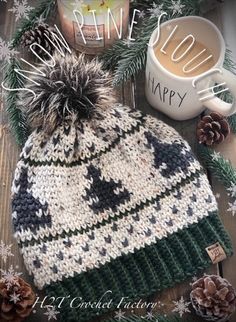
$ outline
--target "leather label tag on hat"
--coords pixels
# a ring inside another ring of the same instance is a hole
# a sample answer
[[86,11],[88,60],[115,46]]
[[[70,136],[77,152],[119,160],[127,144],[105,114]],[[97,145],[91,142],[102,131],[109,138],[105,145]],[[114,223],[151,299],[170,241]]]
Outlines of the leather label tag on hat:
[[206,248],[206,250],[213,264],[215,264],[222,261],[227,258],[226,254],[223,248],[220,244],[219,242],[216,243]]

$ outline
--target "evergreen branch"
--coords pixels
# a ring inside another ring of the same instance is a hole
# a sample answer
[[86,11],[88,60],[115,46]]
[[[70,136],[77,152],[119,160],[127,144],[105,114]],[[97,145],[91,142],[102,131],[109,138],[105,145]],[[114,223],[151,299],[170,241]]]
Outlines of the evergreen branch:
[[[23,145],[27,138],[29,134],[29,128],[28,130],[26,119],[24,115],[17,105],[17,102],[19,98],[19,91],[9,91],[6,95],[6,109],[9,119],[10,127],[16,139],[17,144]],[[40,17],[46,19],[49,15],[53,8],[55,4],[55,0],[42,0],[39,5],[30,12],[28,19],[22,19],[21,23],[13,38],[11,43],[11,47],[13,48],[17,47],[20,43],[22,36],[25,32],[33,27],[36,21]],[[15,72],[15,68],[20,69],[20,62],[16,58],[12,58],[10,63],[5,66],[4,81],[7,86],[12,89],[17,88],[24,88],[24,78]]]
[[42,0],[44,1],[40,1],[38,6],[32,10],[31,10],[29,14],[29,18],[27,20],[26,18],[22,19],[21,23],[18,29],[15,33],[12,40],[12,47],[14,48],[18,46],[22,37],[25,32],[33,27],[37,19],[41,16],[41,17],[46,19],[49,15],[51,11],[55,4],[55,0]]
[[228,121],[231,129],[233,133],[236,133],[236,113],[228,117]]
[[[127,80],[132,76],[136,75],[145,65],[146,59],[147,45],[149,41],[151,35],[153,31],[157,26],[157,17],[152,17],[148,16],[144,18],[142,23],[135,28],[133,37],[136,41],[131,42],[129,47],[125,41],[121,40],[117,41],[113,46],[104,53],[101,57],[104,63],[104,68],[111,68],[115,69],[114,80],[115,85]],[[181,3],[186,7],[183,11],[181,16],[194,15],[199,15],[200,9],[199,0],[186,0]],[[168,16],[164,18],[167,19],[174,18],[180,15],[172,16],[169,7],[171,4],[171,0],[166,0],[162,1],[152,1],[152,3],[163,4],[163,11],[167,12]]]
[[[236,184],[236,169],[232,165],[229,160],[226,160],[223,156],[215,157],[215,151],[201,144],[199,144],[198,149],[199,154],[204,164],[217,179],[228,189],[232,184],[232,183]],[[232,61],[232,56],[231,51],[227,48],[226,52],[224,64],[224,68],[231,71],[231,72],[236,73],[236,66],[233,60]],[[236,134],[236,114],[235,114],[227,118],[232,131]],[[227,91],[218,96],[223,100],[227,102],[232,102],[232,97],[231,93]]]
[[225,68],[235,74],[236,74],[236,65],[232,58],[232,52],[231,50],[227,48],[226,50],[224,64],[224,68]]
[[[130,3],[130,7],[133,11],[133,9],[144,10],[151,7],[154,1],[152,0],[144,0],[146,1],[140,0],[134,0]],[[159,2],[160,4],[160,1]]]
[[[29,133],[27,126],[26,120],[24,115],[17,105],[17,102],[19,98],[19,91],[8,91],[6,95],[6,109],[9,119],[10,127],[12,131],[18,145],[23,145],[27,138]],[[24,80],[22,76],[15,72],[15,68],[20,69],[20,63],[16,58],[12,58],[10,64],[5,65],[5,74],[4,81],[5,85],[12,89],[17,88],[24,88]]]
[[[152,32],[157,26],[157,22],[156,18],[146,18],[142,25],[141,31],[137,39],[136,37],[135,43],[130,42],[130,47],[123,41],[121,41],[120,49],[121,48],[120,54],[120,58],[115,69],[114,82],[115,86],[123,81],[127,81],[130,77],[136,75],[138,71],[145,67],[147,46],[150,36]],[[146,25],[147,20],[150,22]]]
[[[226,49],[226,51],[224,63],[224,68],[230,71],[235,74],[236,74],[236,65],[233,60],[232,57],[232,52],[228,49]],[[227,103],[231,103],[233,102],[233,98],[231,92],[227,91],[225,92],[223,92],[217,95],[215,95]],[[233,133],[236,133],[236,114],[234,114],[227,118],[230,126]],[[217,87],[217,91],[221,89],[223,89],[222,85],[221,87]]]
[[[223,67],[228,70],[232,72],[232,73],[236,73],[236,66],[233,60],[232,59],[232,52],[228,49],[226,49],[225,58]],[[233,98],[230,92],[228,91],[226,91],[216,95],[218,97],[224,101],[232,104]],[[223,87],[221,86],[219,87],[218,85],[217,90],[217,91],[223,89]]]
[[[236,65],[232,58],[232,52],[228,49],[227,48],[225,57],[224,66],[225,68],[230,71],[236,75]],[[236,112],[235,114],[227,118],[230,126],[233,133],[236,133]],[[222,99],[227,102],[232,102],[233,100],[231,93],[227,91],[228,92],[221,93],[226,95],[221,96],[221,100]]]
[[216,157],[216,153],[211,149],[201,144],[198,147],[198,151],[200,156],[202,159],[204,164],[221,183],[227,188],[229,188],[232,184],[232,183],[236,184],[236,170],[232,165],[229,160],[224,159],[223,156],[217,155]]
[[[153,316],[153,318],[151,318],[147,316],[142,317],[134,315],[132,315],[125,318],[122,318],[122,322],[148,322],[152,321],[161,322],[179,322],[190,321],[176,316],[166,317],[158,315]],[[118,320],[113,318],[106,321],[107,322],[117,322]]]

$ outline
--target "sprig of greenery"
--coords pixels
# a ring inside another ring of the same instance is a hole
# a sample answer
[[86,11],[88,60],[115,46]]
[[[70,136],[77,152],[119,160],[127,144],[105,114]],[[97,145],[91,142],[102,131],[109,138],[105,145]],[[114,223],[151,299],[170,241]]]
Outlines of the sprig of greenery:
[[[158,17],[151,17],[147,13],[147,15],[139,25],[134,29],[134,35],[131,36],[136,40],[128,42],[123,40],[119,40],[109,49],[101,56],[105,68],[110,68],[115,70],[114,77],[114,84],[117,85],[128,80],[132,76],[136,75],[139,71],[145,67],[146,59],[147,46],[151,35],[154,30],[157,26]],[[180,16],[195,15],[199,15],[200,11],[200,7],[199,0],[184,0],[180,3],[184,5],[181,15],[177,14],[173,15],[173,14],[169,7],[171,6],[172,2],[169,0],[165,0],[163,1],[152,1],[152,6],[155,2],[158,5],[162,4],[162,11],[166,11],[167,16],[163,17],[162,22],[166,20]],[[136,1],[137,3],[140,1]]]
[[[113,79],[114,85],[117,85],[123,81],[127,80],[134,75],[145,66],[147,45],[149,39],[152,32],[155,28],[157,23],[156,18],[145,18],[141,28],[139,36],[133,41],[128,42],[124,40],[119,40],[109,49],[103,54],[102,59],[104,63],[105,68],[115,68],[114,81]],[[146,24],[147,20],[150,23]]]
[[233,133],[236,133],[236,114],[232,114],[234,115],[228,117],[228,121],[231,129]]
[[[232,183],[236,184],[236,169],[232,165],[229,160],[227,160],[222,156],[216,156],[214,150],[199,143],[198,150],[199,154],[205,166],[212,174],[214,176],[228,189],[232,184]],[[232,55],[231,51],[227,48],[225,57],[224,66],[227,69],[236,74],[236,65],[232,59]],[[227,118],[232,131],[232,132],[236,133],[236,114],[235,114]],[[218,96],[223,100],[227,102],[232,102],[232,97],[231,93],[227,91]]]
[[[225,57],[224,66],[225,68],[230,71],[236,75],[236,65],[232,58],[232,52],[228,49],[227,48]],[[227,118],[230,126],[233,133],[236,133],[236,112],[235,114]],[[220,97],[225,101],[228,102],[232,102],[233,100],[231,93],[229,92],[225,92],[222,94],[226,93],[224,97]]]
[[229,160],[226,160],[223,156],[219,155],[217,155],[215,151],[212,149],[205,146],[201,144],[199,144],[198,149],[198,153],[202,159],[204,164],[211,172],[225,187],[229,188],[232,184],[232,183],[236,184],[236,170],[232,165]]
[[[190,321],[176,316],[165,317],[160,315],[154,315],[152,319],[150,317],[146,316],[142,317],[134,315],[132,315],[125,318],[122,318],[122,321],[125,322],[148,322],[152,321],[161,322],[185,322]],[[116,322],[119,320],[115,319],[111,319],[109,320],[105,322]]]
[[232,52],[231,50],[227,48],[226,51],[224,63],[224,68],[225,68],[230,71],[234,73],[235,75],[236,73],[236,65],[232,58]]
[[[230,71],[236,75],[236,65],[232,58],[232,52],[228,49],[226,49],[226,51],[224,63],[224,68]],[[228,91],[215,95],[224,101],[230,103],[234,102],[233,101],[233,97],[231,93],[231,92]],[[236,133],[236,114],[233,115],[227,118],[231,129],[233,133]],[[217,91],[224,88],[222,86],[218,86],[217,89]]]
[[[17,105],[17,101],[19,100],[19,91],[8,91],[6,95],[6,109],[9,119],[10,127],[15,137],[16,141],[19,146],[23,145],[27,138],[29,133],[26,120],[24,115]],[[12,58],[11,63],[6,65],[5,68],[4,85],[12,89],[23,88],[24,86],[24,79],[22,76],[15,72],[15,68],[20,69],[20,63],[16,58]]]
[[[22,111],[18,108],[19,92],[17,91],[8,91],[6,95],[6,109],[9,119],[10,127],[18,145],[23,145],[29,135],[29,131],[25,117]],[[40,1],[39,5],[30,12],[28,19],[22,19],[21,23],[18,29],[14,35],[11,44],[11,48],[16,48],[20,43],[22,37],[25,32],[30,29],[33,28],[38,18],[46,19],[48,17],[55,5],[55,0],[44,0]],[[3,67],[4,73],[4,84],[12,89],[24,87],[24,78],[15,71],[15,69],[21,69],[20,62],[17,58],[11,58],[10,63],[9,63]]]

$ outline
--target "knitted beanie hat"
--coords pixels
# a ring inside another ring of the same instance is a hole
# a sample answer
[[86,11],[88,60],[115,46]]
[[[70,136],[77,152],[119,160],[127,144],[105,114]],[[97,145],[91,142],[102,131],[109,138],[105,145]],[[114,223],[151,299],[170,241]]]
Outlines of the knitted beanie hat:
[[[86,321],[95,316],[122,306],[127,301],[134,301],[174,285],[208,266],[218,258],[222,259],[232,253],[230,240],[217,214],[217,205],[206,176],[187,144],[175,130],[153,117],[120,105],[114,102],[109,74],[103,71],[96,60],[85,62],[84,57],[64,56],[55,56],[53,62],[41,67],[41,74],[35,75],[28,87],[31,91],[27,91],[21,102],[33,131],[22,150],[13,181],[12,217],[15,235],[20,246],[27,269],[34,277],[34,283],[40,289],[45,289],[48,295],[54,297],[56,306],[65,297],[60,309],[62,321]],[[33,90],[35,97],[30,103]],[[214,245],[212,254],[210,246]]]

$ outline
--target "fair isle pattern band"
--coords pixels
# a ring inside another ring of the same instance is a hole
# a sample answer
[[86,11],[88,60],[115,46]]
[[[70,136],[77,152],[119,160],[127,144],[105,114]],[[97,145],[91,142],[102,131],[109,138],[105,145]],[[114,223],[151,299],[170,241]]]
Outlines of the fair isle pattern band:
[[[146,205],[144,208],[133,214],[128,212],[123,218],[119,218],[96,229],[92,229],[87,232],[73,235],[69,238],[59,238],[45,241],[42,250],[37,243],[23,248],[23,255],[25,264],[29,271],[33,273],[38,287],[41,288],[50,283],[51,279],[58,280],[63,276],[68,275],[73,276],[75,272],[80,273],[106,263],[115,258],[154,243],[157,239],[161,239],[187,226],[196,222],[210,213],[216,211],[215,206],[209,196],[203,198],[201,193],[204,193],[204,189],[195,189],[197,180],[195,182],[191,182],[185,186],[179,188],[159,199],[154,199],[150,205]],[[202,210],[199,211],[196,201],[198,198],[202,198]],[[204,179],[198,181],[204,184]],[[183,193],[183,198],[178,197]],[[192,206],[189,205],[192,199]],[[68,243],[72,244],[68,248]],[[165,205],[174,205],[169,207]],[[192,192],[196,190],[196,194]]]
[[[91,295],[95,300],[108,285],[116,294],[117,299],[121,294],[126,293],[133,299],[172,285],[210,264],[205,248],[216,242],[220,242],[228,256],[232,252],[229,239],[217,215],[217,205],[206,177],[188,145],[175,130],[150,116],[119,106],[115,106],[92,119],[76,123],[62,124],[48,138],[40,128],[31,134],[22,152],[18,163],[12,188],[13,198],[12,204],[13,210],[12,217],[16,237],[20,245],[26,266],[29,272],[33,274],[35,284],[40,289],[46,287],[48,291],[61,297],[77,280],[78,284],[73,286],[75,291],[87,298]],[[140,285],[135,285],[132,275],[139,276]],[[93,316],[94,311],[84,312],[84,319]],[[72,317],[67,321],[77,321],[73,313],[67,312]],[[147,276],[148,271],[152,276]]]
[[[121,256],[97,268],[92,269],[80,274],[76,274],[72,277],[63,276],[60,282],[52,282],[46,288],[46,294],[50,297],[58,298],[68,296],[61,310],[61,321],[74,322],[88,321],[97,316],[112,310],[117,310],[117,306],[123,297],[127,302],[132,302],[137,301],[141,298],[146,298],[151,295],[166,288],[168,288],[189,278],[211,265],[211,261],[205,249],[209,245],[219,241],[223,247],[227,256],[232,256],[232,250],[231,242],[217,214],[213,213],[198,222],[187,227],[160,240],[153,244],[129,254]],[[90,307],[89,308],[81,307],[79,303],[98,303],[102,297],[102,303],[106,303],[112,300],[111,305],[108,307],[98,309]],[[77,298],[74,308],[70,308],[70,299]],[[109,290],[113,293],[106,295]]]

